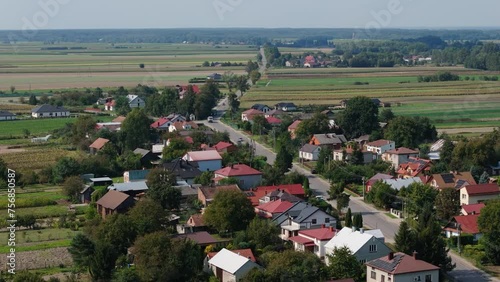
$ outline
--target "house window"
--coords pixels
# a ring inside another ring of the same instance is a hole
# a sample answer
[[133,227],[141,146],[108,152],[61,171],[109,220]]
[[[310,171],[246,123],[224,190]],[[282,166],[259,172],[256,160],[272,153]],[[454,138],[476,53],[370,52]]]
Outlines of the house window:
[[319,250],[318,246],[316,245],[315,244],[314,251],[314,252],[318,252]]
[[317,220],[316,219],[312,219],[312,224],[317,224]]
[[392,280],[392,278],[390,277],[388,277],[388,282],[391,282]]
[[366,259],[363,259],[358,261],[362,264],[366,263]]
[[377,245],[370,245],[369,248],[369,252],[372,253],[377,252]]
[[381,275],[381,280],[379,281],[384,282],[385,282],[385,276],[383,275]]
[[330,218],[325,218],[325,223],[330,223]]
[[376,279],[376,272],[375,271],[371,271],[371,279]]
[[466,199],[466,194],[462,194],[462,199]]
[[421,281],[421,277],[420,276],[416,276],[414,280],[415,281]]
[[430,275],[426,275],[425,278],[425,282],[432,282],[432,275],[428,274]]

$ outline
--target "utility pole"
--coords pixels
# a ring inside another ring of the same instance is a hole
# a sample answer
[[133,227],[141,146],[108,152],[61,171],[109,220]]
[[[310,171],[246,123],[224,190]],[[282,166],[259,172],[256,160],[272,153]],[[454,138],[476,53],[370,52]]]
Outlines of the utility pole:
[[457,241],[457,246],[459,255],[461,255],[461,243],[460,239],[461,235],[461,230],[459,222],[457,225],[458,236]]
[[363,175],[362,179],[363,183],[363,202],[365,199],[365,191],[366,187],[365,189],[365,183],[366,179]]

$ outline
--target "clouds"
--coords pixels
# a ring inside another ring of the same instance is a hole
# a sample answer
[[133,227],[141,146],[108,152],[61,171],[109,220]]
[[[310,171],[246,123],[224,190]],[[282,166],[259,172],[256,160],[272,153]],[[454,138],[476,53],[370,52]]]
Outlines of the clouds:
[[[323,27],[331,28],[346,27],[362,28],[375,22],[384,27],[471,27],[500,26],[500,19],[495,15],[500,9],[500,2],[496,0],[483,0],[480,5],[461,0],[442,0],[438,1],[422,0],[319,0],[312,1],[296,0],[147,0],[140,1],[123,0],[40,0],[36,1],[8,1],[8,5],[3,1],[0,5],[1,29],[23,29],[24,19],[31,19],[46,7],[59,3],[59,8],[43,28],[56,29],[116,28],[164,28],[197,27]],[[397,7],[398,13],[391,12],[391,7]],[[384,11],[389,11],[390,20],[387,15]],[[384,14],[386,18],[376,18]]]

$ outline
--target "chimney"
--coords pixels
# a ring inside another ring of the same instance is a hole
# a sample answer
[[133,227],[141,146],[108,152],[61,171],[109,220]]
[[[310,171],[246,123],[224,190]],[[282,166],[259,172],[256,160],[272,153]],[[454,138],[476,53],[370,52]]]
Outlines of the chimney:
[[416,261],[418,253],[415,251],[413,251],[413,257]]
[[394,259],[394,253],[393,252],[389,252],[388,257],[388,259],[389,261]]
[[329,230],[332,232],[334,232],[334,228],[331,226],[330,225]]
[[360,234],[363,234],[364,232],[364,228],[360,228],[359,230]]

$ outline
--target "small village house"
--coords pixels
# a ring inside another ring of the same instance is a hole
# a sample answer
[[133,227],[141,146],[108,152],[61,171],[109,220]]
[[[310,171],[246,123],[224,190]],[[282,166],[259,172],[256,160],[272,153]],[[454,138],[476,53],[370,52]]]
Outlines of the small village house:
[[138,108],[144,108],[145,106],[146,105],[144,100],[137,95],[127,95],[128,103],[129,101],[129,106],[131,109]]
[[154,154],[149,150],[144,149],[140,148],[136,148],[133,152],[135,154],[137,154],[141,156],[141,158],[140,160],[142,165],[146,167],[151,167],[152,163],[159,160],[158,156]]
[[90,145],[89,146],[90,154],[94,154],[92,155],[98,154],[96,153],[104,148],[104,147],[110,140],[103,138],[98,138]]
[[260,115],[264,115],[264,112],[254,109],[250,109],[243,112],[242,112],[241,116],[241,120],[244,121],[252,121],[254,117]]
[[398,176],[403,178],[418,177],[424,177],[428,176],[432,165],[432,163],[430,160],[418,158],[419,157],[410,157],[407,162],[403,163],[399,165],[399,169],[397,171]]
[[371,189],[372,186],[378,181],[385,179],[393,179],[395,178],[391,175],[380,173],[378,173],[366,181],[365,186],[366,184],[366,192],[368,193]]
[[216,149],[217,153],[218,152],[221,154],[227,153],[231,153],[237,151],[237,146],[231,143],[221,141],[212,147]]
[[219,186],[202,186],[198,187],[197,192],[198,199],[202,204],[205,208],[206,207],[212,202],[214,198],[216,193],[219,191],[226,190],[241,191],[238,186],[239,185],[223,185]]
[[301,120],[295,120],[288,128],[288,132],[290,133],[291,139],[295,139],[296,138],[296,134],[295,133],[298,127],[298,126],[301,122]]
[[461,215],[473,215],[480,214],[481,210],[481,209],[485,207],[485,204],[483,203],[476,203],[478,204],[462,205],[461,208]]
[[117,213],[125,213],[134,205],[135,201],[133,197],[124,193],[114,190],[110,190],[101,198],[96,202],[97,210],[98,214],[104,219],[108,216]]
[[414,150],[409,149],[404,147],[401,147],[394,150],[389,150],[383,153],[382,156],[382,160],[391,163],[393,168],[399,168],[400,164],[408,162],[409,158],[413,157],[415,158],[419,156],[419,152]]
[[264,113],[266,113],[272,110],[271,109],[271,108],[266,105],[262,104],[255,104],[250,107],[252,109],[254,109],[260,111]]
[[141,180],[143,181],[128,182],[124,183],[114,183],[108,186],[107,189],[111,191],[118,191],[122,193],[124,193],[133,197],[137,196],[137,195],[145,192],[149,189],[145,180]]
[[441,190],[447,188],[456,188],[454,189],[460,188],[465,185],[475,185],[476,182],[470,172],[451,172],[449,173],[433,174],[428,178],[426,178],[426,183],[435,188]]
[[416,281],[429,282],[439,282],[439,267],[417,259],[417,253],[415,253],[411,256],[403,253],[394,253],[390,252],[385,256],[370,261],[366,263],[366,281],[369,282],[389,281],[394,282],[412,282]]
[[169,162],[164,162],[162,165],[164,170],[174,174],[176,176],[177,182],[185,182],[189,185],[194,185],[194,179],[202,174],[198,167],[198,162],[193,162],[187,161],[181,158],[177,158]]
[[264,218],[271,219],[275,216],[280,214],[287,210],[292,206],[293,206],[293,203],[285,200],[277,199],[279,200],[271,201],[267,202],[255,207],[254,209],[257,216]]
[[55,106],[47,104],[43,104],[45,105],[40,105],[36,107],[31,110],[31,114],[33,118],[53,118],[66,117],[70,117],[70,113],[68,110],[61,106]]
[[[338,149],[333,151],[333,159],[337,161],[344,161],[349,162],[353,157],[353,153],[355,152],[354,148],[350,145],[348,145],[347,148]],[[378,159],[378,154],[367,150],[363,148],[361,151],[362,159],[363,164],[369,164]]]
[[218,252],[215,256],[208,261],[208,263],[212,271],[219,281],[224,282],[230,282],[239,281],[251,270],[260,266],[248,258],[223,248],[222,250]]
[[171,132],[186,130],[198,129],[199,128],[197,124],[195,122],[189,121],[178,121],[180,122],[175,122],[171,124],[168,128],[168,131]]
[[319,146],[308,144],[303,144],[305,145],[301,147],[299,151],[299,159],[302,161],[317,161],[319,158],[319,154],[321,150],[321,147]]
[[308,251],[313,253],[321,259],[324,259],[326,254],[325,246],[335,235],[337,231],[335,228],[330,226],[331,227],[323,227],[315,229],[303,230],[299,231],[297,236],[290,237],[289,240],[293,243],[295,251],[300,251],[304,252]]
[[0,110],[0,121],[5,121],[14,120],[16,119],[16,115],[10,112],[6,111],[4,111]]
[[482,233],[479,230],[478,224],[478,220],[479,214],[472,214],[470,215],[461,215],[453,217],[449,223],[444,227],[444,231],[447,238],[459,236],[463,234],[471,234],[476,242],[482,237]]
[[237,179],[239,184],[238,185],[241,189],[246,190],[258,186],[262,181],[262,172],[252,168],[247,165],[243,164],[234,164],[227,167],[215,171],[214,182],[220,180],[224,178],[229,178],[229,177]]
[[208,151],[193,151],[189,152],[183,156],[183,160],[191,162],[196,162],[198,165],[198,169],[203,172],[208,171],[214,171],[218,170],[222,168],[222,158],[218,152],[214,150],[210,150]]
[[373,152],[379,155],[381,155],[387,151],[396,149],[395,148],[395,142],[390,140],[387,140],[382,139],[366,143],[365,147],[367,151]]
[[499,198],[500,194],[500,189],[497,183],[488,183],[487,184],[483,184],[469,185],[465,186],[460,189],[460,205],[469,205],[484,202],[491,199],[495,199]]
[[275,109],[284,111],[285,112],[290,112],[295,111],[299,108],[293,103],[289,102],[281,102],[275,105]]
[[94,189],[93,187],[89,185],[84,185],[86,186],[80,191],[80,195],[79,200],[80,198],[80,203],[85,204],[87,204],[91,202],[91,196],[94,191]]
[[314,134],[309,143],[309,144],[324,147],[330,147],[335,150],[336,149],[341,149],[342,145],[347,142],[347,140],[344,135],[337,134],[333,133],[328,133],[326,134]]

